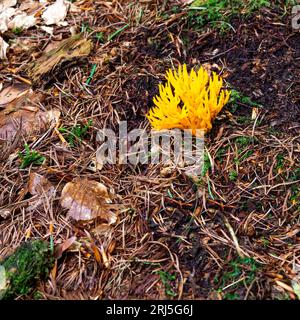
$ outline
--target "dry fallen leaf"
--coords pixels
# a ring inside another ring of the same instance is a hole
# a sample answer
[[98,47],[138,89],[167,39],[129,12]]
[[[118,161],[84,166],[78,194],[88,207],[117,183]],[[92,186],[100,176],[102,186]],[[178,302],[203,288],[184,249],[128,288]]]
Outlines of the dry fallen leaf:
[[55,187],[50,183],[48,179],[47,179],[41,175],[34,172],[31,172],[29,176],[28,190],[30,194],[35,195],[43,196],[44,195],[52,196],[55,192]]
[[41,111],[38,108],[32,107],[29,109],[24,108],[5,116],[5,111],[0,113],[0,140],[11,141],[15,138],[18,133],[27,136],[43,131],[47,130],[51,123],[57,123],[60,113],[58,110],[54,110],[45,112]]
[[24,84],[14,84],[16,85],[9,86],[0,91],[0,109],[1,107],[3,108],[7,104],[27,93],[28,93],[29,89],[29,86]]
[[22,29],[27,29],[31,27],[36,25],[36,18],[32,15],[28,15],[24,12],[22,12],[14,17],[8,24],[9,29],[21,28]]
[[66,240],[61,244],[56,245],[55,248],[54,255],[56,259],[57,259],[61,258],[62,254],[66,251],[73,245],[76,240],[76,237],[74,236]]
[[9,46],[3,39],[4,38],[0,37],[0,60],[7,59],[7,50]]
[[5,105],[0,106],[5,108],[0,111],[0,140],[8,141],[12,141],[18,133],[28,136],[48,129],[52,123],[57,123],[61,113],[56,109],[48,111],[42,111],[35,105],[43,99],[44,96],[31,90],[24,94]]
[[[4,1],[0,1],[0,32],[3,33],[9,29],[13,29],[17,28],[26,29],[36,25],[37,21],[34,12],[42,6],[39,2],[30,0],[26,0],[22,2],[18,8],[13,8],[17,4],[17,0],[11,1],[6,0]],[[23,11],[28,11],[26,12]]]
[[56,2],[46,8],[42,15],[42,19],[43,19],[46,25],[50,25],[54,24],[58,25],[62,25],[62,22],[66,17],[69,6],[69,2],[68,2],[64,0],[56,0]]
[[35,209],[40,206],[44,205],[44,206],[49,204],[50,202],[49,200],[54,198],[56,193],[56,189],[55,188],[46,178],[39,174],[32,172],[29,177],[28,190],[27,190],[30,194],[34,196],[38,196],[39,197],[34,197],[31,201],[30,199],[29,206],[25,209],[28,211]]
[[69,209],[68,216],[77,221],[85,221],[94,219],[99,217],[107,223],[112,224],[116,222],[118,216],[111,210],[116,207],[110,204],[111,200],[109,196],[107,188],[102,184],[93,180],[81,179],[77,178],[71,182],[67,183],[64,188],[62,192],[61,201],[61,205],[65,208]]
[[8,25],[11,18],[15,13],[16,10],[17,9],[8,7],[8,8],[3,9],[1,10],[0,8],[0,33],[3,33],[7,31],[8,29]]

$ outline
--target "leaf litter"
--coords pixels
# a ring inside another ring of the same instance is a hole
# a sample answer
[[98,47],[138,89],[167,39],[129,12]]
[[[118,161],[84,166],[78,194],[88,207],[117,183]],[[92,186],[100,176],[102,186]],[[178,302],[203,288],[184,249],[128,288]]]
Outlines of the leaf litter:
[[60,115],[60,111],[56,109],[48,111],[42,111],[37,104],[44,100],[44,94],[36,92],[31,89],[24,89],[24,86],[16,86],[5,89],[0,102],[0,142],[13,141],[17,135],[22,135],[28,138],[33,135],[44,132],[52,126],[58,123]]
[[117,220],[117,214],[112,210],[118,208],[114,205],[110,205],[112,201],[109,195],[108,190],[106,186],[96,181],[84,179],[85,180],[75,179],[75,180],[66,184],[62,191],[61,201],[61,205],[65,208],[69,209],[68,216],[76,221],[85,221],[94,219],[98,217],[106,222],[110,224],[114,224]]
[[42,17],[43,20],[46,25],[54,25],[52,24],[61,25],[66,25],[67,23],[68,22],[63,22],[67,15],[68,7],[69,9],[70,2],[69,2],[65,0],[56,0],[56,2],[47,7],[45,11],[43,12]]
[[[55,1],[44,2],[41,10],[24,9],[28,15],[35,15],[38,26],[23,31],[19,37],[9,29],[1,35],[10,48],[4,50],[9,59],[0,64],[0,79],[4,90],[15,84],[34,82],[34,86],[47,97],[28,105],[28,98],[21,108],[15,106],[15,102],[28,96],[17,90],[3,94],[6,101],[0,109],[6,116],[23,111],[21,118],[35,119],[39,112],[50,112],[54,108],[61,112],[60,127],[73,128],[92,119],[93,123],[88,135],[72,148],[64,146],[56,130],[47,130],[57,125],[56,119],[51,124],[38,120],[41,131],[22,130],[18,124],[15,139],[26,138],[32,140],[32,148],[47,156],[47,161],[42,167],[34,168],[34,172],[49,181],[57,191],[53,199],[44,198],[44,206],[37,206],[28,211],[28,205],[38,194],[28,199],[27,189],[32,167],[20,170],[13,157],[0,162],[0,230],[4,230],[0,253],[3,257],[26,236],[50,238],[59,249],[58,257],[68,252],[57,264],[56,277],[39,287],[45,298],[120,299],[175,299],[165,292],[158,274],[176,274],[172,281],[172,292],[180,298],[196,299],[266,299],[284,297],[296,300],[299,293],[299,280],[292,267],[299,262],[297,254],[298,233],[289,233],[297,223],[299,215],[299,143],[297,61],[299,34],[290,30],[288,17],[281,17],[274,7],[241,23],[238,18],[231,23],[236,31],[220,36],[213,30],[193,30],[185,10],[177,1],[146,1],[133,3],[127,0],[120,3],[110,2],[74,1],[78,11],[66,16],[67,26],[52,24],[48,34],[41,16],[47,6],[52,5]],[[205,175],[195,183],[177,170],[166,170],[161,166],[115,166],[100,163],[101,170],[87,168],[94,161],[98,145],[95,141],[96,129],[109,125],[117,131],[119,120],[127,120],[130,128],[146,127],[145,115],[152,106],[152,98],[158,94],[157,87],[167,69],[180,63],[187,63],[189,69],[207,63],[207,68],[226,75],[226,79],[242,94],[220,114],[212,131],[206,138],[207,156]],[[47,66],[46,47],[54,42],[67,41],[74,32],[94,45],[82,61],[80,56],[67,60],[60,58]],[[117,191],[113,203],[109,203],[88,184],[84,180],[96,185],[100,182]],[[110,214],[101,219],[106,210],[106,204],[115,214],[114,202],[121,203],[125,209],[117,212],[117,222],[109,224]],[[238,254],[239,249],[262,267],[253,271],[249,259],[241,265]],[[29,40],[30,51],[24,46],[13,47],[13,42]],[[63,211],[61,191],[65,185],[68,200]],[[263,106],[259,110],[246,99],[244,93]],[[33,193],[48,189],[40,182]],[[92,218],[88,220],[76,221],[83,216]],[[293,118],[293,123],[287,121],[286,114]],[[38,69],[37,60],[44,68]],[[93,202],[99,210],[90,207]],[[10,149],[0,148],[9,154]],[[275,25],[274,19],[282,22]]]
[[[23,1],[18,5],[17,1],[3,1],[0,5],[0,34],[3,33],[3,34],[9,30],[16,31],[22,31],[38,25],[39,26],[48,33],[52,34],[53,29],[48,26],[53,25],[65,26],[68,24],[65,20],[69,8],[71,7],[73,12],[80,12],[80,10],[75,4],[71,4],[69,1],[63,0],[56,0],[54,4],[49,4],[46,2],[30,0]],[[6,59],[6,52],[9,46],[0,36],[0,59]]]

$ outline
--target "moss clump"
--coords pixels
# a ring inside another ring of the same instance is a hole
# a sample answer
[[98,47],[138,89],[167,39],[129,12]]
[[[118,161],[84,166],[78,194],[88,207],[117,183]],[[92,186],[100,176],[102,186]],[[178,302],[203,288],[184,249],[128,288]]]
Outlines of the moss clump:
[[39,240],[33,240],[35,241],[26,242],[19,247],[13,254],[6,258],[4,260],[1,264],[5,271],[6,285],[1,294],[0,299],[11,299],[17,296],[26,295],[33,289],[37,281],[45,278],[49,273],[54,263],[54,257],[47,242]]

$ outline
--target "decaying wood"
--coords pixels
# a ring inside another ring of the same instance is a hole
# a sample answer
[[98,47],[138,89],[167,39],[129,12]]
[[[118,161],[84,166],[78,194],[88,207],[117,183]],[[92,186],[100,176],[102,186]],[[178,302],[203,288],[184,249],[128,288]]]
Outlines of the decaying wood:
[[27,74],[32,80],[33,84],[36,84],[47,75],[52,72],[53,72],[55,68],[65,62],[70,61],[84,57],[89,55],[93,47],[92,41],[86,39],[82,39],[80,35],[77,34],[67,39],[62,41],[57,47],[49,51],[44,53],[39,59],[31,63],[27,70]]

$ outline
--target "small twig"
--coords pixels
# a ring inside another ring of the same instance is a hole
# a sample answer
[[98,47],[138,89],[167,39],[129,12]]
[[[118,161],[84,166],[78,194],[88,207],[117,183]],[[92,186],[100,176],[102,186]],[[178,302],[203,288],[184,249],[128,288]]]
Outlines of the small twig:
[[241,248],[240,248],[237,237],[236,236],[234,231],[227,218],[224,215],[224,221],[225,225],[228,229],[234,243],[238,254],[241,258],[244,258],[245,256],[245,254]]

